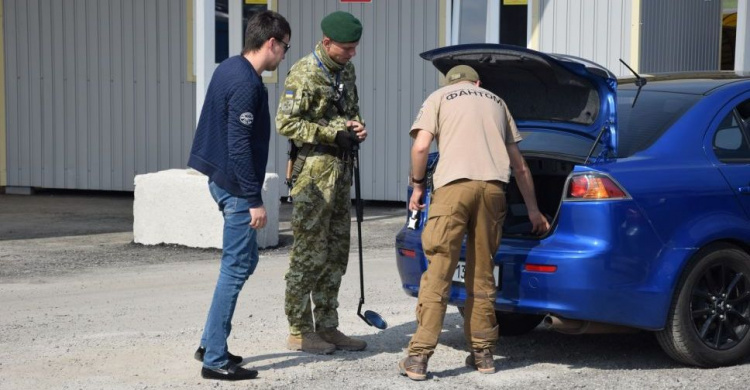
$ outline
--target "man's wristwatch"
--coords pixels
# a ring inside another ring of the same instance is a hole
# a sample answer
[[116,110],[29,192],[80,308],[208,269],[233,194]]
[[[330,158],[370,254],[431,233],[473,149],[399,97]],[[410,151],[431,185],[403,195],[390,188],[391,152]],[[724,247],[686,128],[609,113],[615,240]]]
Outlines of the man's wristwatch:
[[413,177],[411,177],[411,182],[414,184],[423,184],[425,181],[425,177],[421,178],[422,179],[417,179]]

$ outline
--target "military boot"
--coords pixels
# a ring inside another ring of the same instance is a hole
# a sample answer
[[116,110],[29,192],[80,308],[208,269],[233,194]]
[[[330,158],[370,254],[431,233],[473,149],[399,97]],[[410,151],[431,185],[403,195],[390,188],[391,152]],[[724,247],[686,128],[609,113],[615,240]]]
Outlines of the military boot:
[[347,336],[335,328],[333,329],[327,329],[319,330],[317,333],[323,340],[334,345],[337,349],[349,351],[359,351],[363,350],[367,347],[367,343],[362,340],[352,338]]
[[400,374],[408,377],[409,379],[417,381],[422,381],[426,379],[427,365],[429,357],[425,355],[411,355],[400,360],[398,365]]
[[484,349],[482,350],[476,350],[472,351],[466,359],[466,365],[470,367],[477,369],[480,373],[485,374],[490,374],[495,373],[496,370],[494,362],[493,353],[488,349]]
[[334,344],[329,343],[322,339],[317,333],[311,332],[300,335],[289,335],[287,342],[288,349],[296,351],[301,351],[316,354],[330,354],[334,352],[336,348]]

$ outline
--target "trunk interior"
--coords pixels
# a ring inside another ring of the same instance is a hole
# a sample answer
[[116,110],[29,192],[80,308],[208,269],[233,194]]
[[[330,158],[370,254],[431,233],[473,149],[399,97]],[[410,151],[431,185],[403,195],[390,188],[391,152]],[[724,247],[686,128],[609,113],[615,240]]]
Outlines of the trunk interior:
[[[567,177],[572,171],[576,163],[569,161],[544,157],[536,157],[524,156],[534,179],[535,193],[540,210],[552,225],[559,209]],[[514,177],[512,176],[506,191],[507,212],[503,227],[503,236],[510,236],[534,238],[540,237],[530,232],[532,227],[528,217],[527,209],[521,193]]]
[[[534,179],[535,193],[538,206],[551,225],[554,225],[562,199],[567,177],[579,162],[548,157],[543,157],[524,155],[525,159]],[[538,239],[541,237],[531,232],[532,226],[529,220],[526,206],[513,174],[506,189],[507,211],[503,227],[503,237]],[[439,159],[432,156],[429,161],[426,176],[428,188],[432,188],[432,175]]]

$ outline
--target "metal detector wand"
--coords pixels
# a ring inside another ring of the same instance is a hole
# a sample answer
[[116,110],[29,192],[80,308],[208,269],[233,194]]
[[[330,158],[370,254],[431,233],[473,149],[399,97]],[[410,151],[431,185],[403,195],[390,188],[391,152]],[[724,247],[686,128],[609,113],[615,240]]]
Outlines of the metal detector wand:
[[[355,142],[352,148],[352,155],[354,172],[355,190],[355,204],[358,235],[359,267],[361,271],[363,267],[363,257],[362,238],[361,225],[363,221],[363,212],[361,196],[359,158],[359,144]],[[360,272],[360,286],[361,292],[358,310],[358,314],[362,319],[366,320],[361,313],[361,308],[365,301],[364,298],[364,279],[363,272]]]
[[363,220],[363,208],[361,196],[360,177],[359,152],[359,142],[354,142],[351,150],[354,174],[355,194],[355,203],[357,224],[358,238],[359,263],[360,273],[360,291],[361,293],[357,313],[358,316],[369,325],[381,329],[387,329],[387,323],[378,313],[368,310],[362,313],[362,307],[365,301],[364,296],[364,283],[363,260],[362,232],[361,227]]

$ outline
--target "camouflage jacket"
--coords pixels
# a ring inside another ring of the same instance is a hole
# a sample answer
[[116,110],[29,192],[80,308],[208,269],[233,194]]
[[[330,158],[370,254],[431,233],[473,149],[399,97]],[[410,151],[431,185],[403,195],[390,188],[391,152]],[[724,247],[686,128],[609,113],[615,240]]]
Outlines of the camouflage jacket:
[[[362,121],[359,112],[358,95],[355,83],[356,79],[354,66],[350,61],[345,65],[340,65],[331,60],[324,51],[321,43],[318,43],[314,52],[302,58],[293,65],[287,75],[276,118],[276,125],[278,133],[294,141],[300,147],[302,143],[321,144],[334,144],[336,131],[346,130],[346,120]],[[345,87],[345,94],[342,102],[344,113],[340,112],[335,104],[336,84],[337,78]]]

